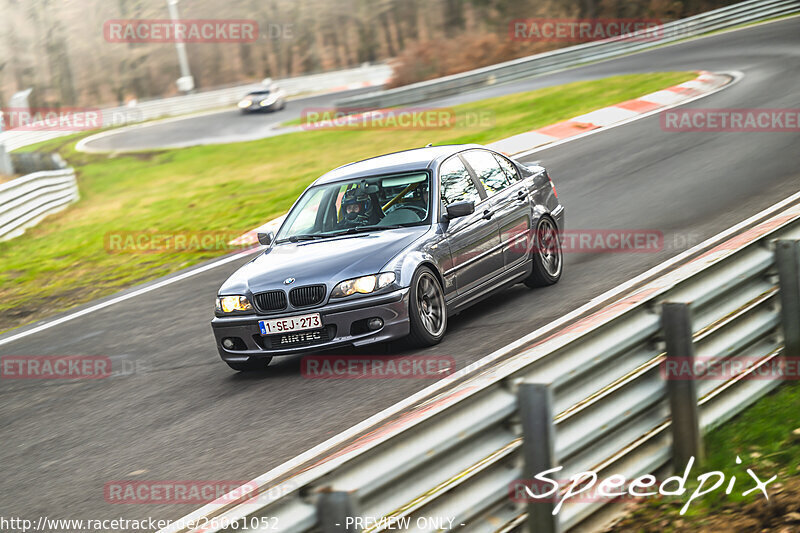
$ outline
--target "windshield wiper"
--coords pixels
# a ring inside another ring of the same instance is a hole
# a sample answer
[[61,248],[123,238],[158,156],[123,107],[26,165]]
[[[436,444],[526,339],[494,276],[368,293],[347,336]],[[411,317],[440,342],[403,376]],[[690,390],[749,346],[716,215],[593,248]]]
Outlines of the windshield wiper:
[[277,244],[288,242],[295,242],[313,240],[326,238],[331,235],[317,234],[300,234],[298,235],[293,235],[287,238],[281,239],[276,241],[276,245]]
[[396,229],[404,227],[400,225],[384,225],[380,226],[374,225],[369,226],[355,226],[342,231],[337,232],[331,235],[342,235],[381,230]]
[[278,244],[288,242],[295,242],[331,238],[351,234],[381,230],[396,229],[406,227],[399,225],[393,225],[377,226],[374,225],[370,226],[357,226],[343,230],[331,233],[317,234],[305,234],[293,235],[289,237],[275,241]]

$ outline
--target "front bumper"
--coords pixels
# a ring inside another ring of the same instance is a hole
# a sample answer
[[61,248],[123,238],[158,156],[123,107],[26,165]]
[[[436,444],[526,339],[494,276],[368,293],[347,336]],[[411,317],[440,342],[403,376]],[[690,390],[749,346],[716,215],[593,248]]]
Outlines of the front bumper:
[[[212,321],[212,326],[218,351],[223,360],[230,362],[243,362],[252,357],[289,355],[323,350],[347,345],[358,346],[401,338],[407,335],[410,330],[408,311],[408,287],[390,293],[359,298],[354,300],[327,304],[322,307],[298,311],[287,311],[287,315],[257,315],[222,317],[215,317]],[[261,335],[258,323],[262,320],[295,315],[302,315],[319,312],[321,316],[323,327],[332,333],[327,340],[310,345],[279,349],[267,348],[268,344]],[[384,323],[383,327],[375,331],[352,334],[353,324],[374,317],[381,318]],[[241,339],[240,349],[227,349],[221,344],[224,338]]]
[[277,100],[270,104],[262,107],[259,103],[255,103],[247,107],[238,107],[243,112],[248,113],[253,112],[268,111],[276,109],[281,100]]

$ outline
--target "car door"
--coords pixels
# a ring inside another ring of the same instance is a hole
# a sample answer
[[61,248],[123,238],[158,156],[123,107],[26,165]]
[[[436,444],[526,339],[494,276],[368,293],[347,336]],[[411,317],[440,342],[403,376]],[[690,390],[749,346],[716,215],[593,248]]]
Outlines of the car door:
[[485,195],[468,171],[463,161],[456,154],[441,164],[439,168],[440,195],[442,204],[442,212],[446,211],[446,206],[452,203],[466,200],[473,201],[476,205],[475,213],[448,221],[445,233],[447,242],[451,252],[452,268],[445,273],[445,277],[454,276],[457,295],[463,295],[503,270],[504,263],[500,246],[499,228],[493,217],[484,217],[480,203]]
[[532,212],[528,188],[514,172],[513,176],[510,171],[500,164],[500,157],[486,150],[475,149],[462,154],[463,158],[485,190],[487,197],[483,204],[482,214],[492,217],[498,224],[505,270],[521,265],[528,257],[526,243],[530,235],[532,220]]

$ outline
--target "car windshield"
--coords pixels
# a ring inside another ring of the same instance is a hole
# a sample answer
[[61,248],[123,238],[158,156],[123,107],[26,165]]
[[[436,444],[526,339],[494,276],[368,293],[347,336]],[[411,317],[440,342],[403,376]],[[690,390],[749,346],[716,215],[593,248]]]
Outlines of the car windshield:
[[252,92],[247,95],[248,97],[253,96],[261,96],[270,94],[270,90],[259,90],[261,91],[256,91]]
[[390,229],[427,224],[430,218],[430,178],[427,172],[408,173],[362,178],[316,186],[307,190],[291,211],[276,238],[277,242],[320,239],[337,235]]

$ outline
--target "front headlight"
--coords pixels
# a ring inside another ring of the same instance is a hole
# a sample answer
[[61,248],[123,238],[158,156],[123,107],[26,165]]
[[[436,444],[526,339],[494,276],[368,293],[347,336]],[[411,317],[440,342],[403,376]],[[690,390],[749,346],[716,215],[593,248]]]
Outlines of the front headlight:
[[240,296],[230,296],[218,297],[216,300],[216,312],[227,313],[246,312],[254,310],[248,299],[244,296]]
[[252,101],[250,100],[243,100],[239,102],[238,105],[241,108],[246,108],[252,105]]
[[267,106],[272,104],[277,100],[277,96],[271,96],[263,100],[261,100],[260,105],[263,106]]
[[340,283],[335,287],[331,294],[332,297],[337,298],[345,297],[357,293],[364,294],[368,294],[381,289],[389,285],[395,281],[396,277],[393,271],[374,275],[365,276],[358,278],[347,280]]

